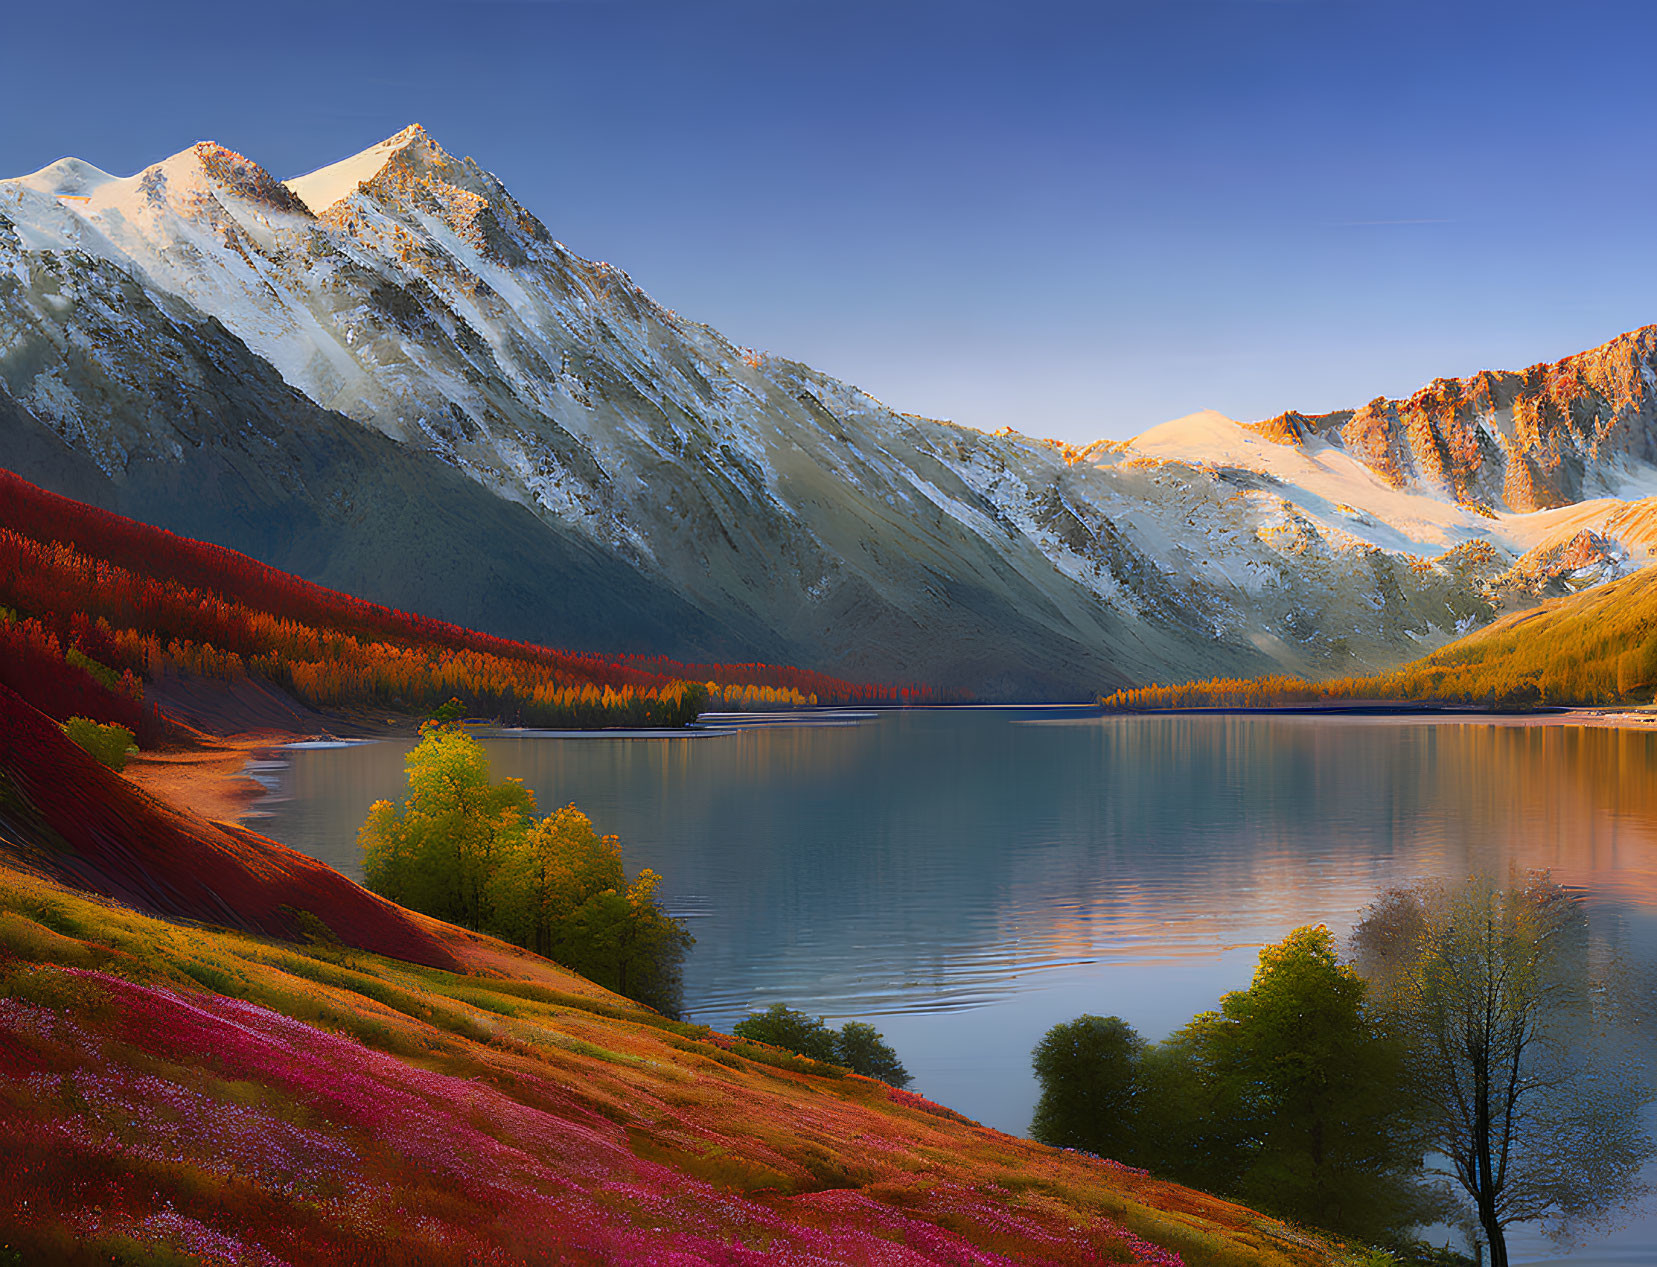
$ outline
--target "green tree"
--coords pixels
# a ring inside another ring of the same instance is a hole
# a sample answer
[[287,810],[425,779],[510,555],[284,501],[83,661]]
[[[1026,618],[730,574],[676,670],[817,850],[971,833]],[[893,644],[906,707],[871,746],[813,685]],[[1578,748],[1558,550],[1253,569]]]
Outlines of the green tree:
[[844,1024],[835,1038],[836,1063],[842,1064],[859,1074],[879,1080],[900,1088],[905,1087],[913,1080],[892,1048],[885,1042],[881,1033],[869,1024],[850,1020]]
[[441,725],[456,723],[462,720],[465,715],[464,704],[456,697],[452,697],[434,709],[430,715],[429,721]]
[[814,1017],[781,1004],[774,1004],[762,1012],[752,1013],[732,1028],[736,1036],[782,1048],[813,1059],[850,1068],[854,1072],[900,1087],[906,1086],[913,1080],[878,1030],[863,1022],[849,1021],[837,1032],[830,1029],[821,1017]]
[[1250,1138],[1250,1125],[1243,1116],[1241,1094],[1245,1085],[1218,1061],[1221,1047],[1213,1032],[1228,1023],[1219,1011],[1201,1013],[1166,1040],[1146,1050],[1139,1064],[1136,1124],[1138,1132],[1134,1147],[1116,1160],[1142,1166],[1201,1190],[1236,1194],[1240,1185]]
[[1251,988],[1226,995],[1218,1010],[1200,1014],[1163,1043],[1149,1048],[1120,1018],[1087,1016],[1050,1030],[1033,1055],[1042,1091],[1031,1133],[1042,1142],[1085,1149],[1175,1178],[1192,1186],[1239,1198],[1275,1214],[1373,1241],[1399,1237],[1427,1211],[1426,1195],[1416,1178],[1422,1152],[1412,1128],[1401,1047],[1378,1023],[1361,978],[1339,961],[1327,928],[1299,928],[1279,944],[1264,948]]
[[125,727],[115,723],[103,724],[84,717],[72,717],[61,726],[67,737],[102,764],[116,771],[123,770],[131,753],[137,749],[133,732]]
[[[599,984],[654,1007],[668,1015],[678,1016],[682,1008],[682,961],[694,940],[681,922],[668,915],[657,897],[661,877],[645,868],[630,887],[620,880],[608,887],[590,891],[555,927],[550,956]],[[619,849],[613,837],[604,839],[615,853],[616,869],[620,870]]]
[[739,1037],[776,1046],[816,1060],[835,1063],[834,1034],[820,1017],[815,1018],[779,1003],[772,1005],[763,1012],[752,1013],[733,1027],[733,1034]]
[[1055,1147],[1074,1148],[1121,1161],[1138,1152],[1136,1116],[1140,1066],[1148,1044],[1121,1018],[1086,1015],[1052,1027],[1034,1050],[1031,1061],[1042,1089],[1030,1130],[1034,1139]]
[[456,727],[430,723],[405,761],[409,790],[404,802],[376,802],[359,834],[368,888],[433,916],[499,935],[555,960],[598,983],[676,1017],[682,1008],[682,962],[693,940],[681,921],[667,914],[658,897],[660,877],[646,868],[629,884],[617,837],[598,837],[589,819],[572,805],[537,820],[533,795],[516,779],[494,784],[482,745]]
[[576,910],[597,894],[627,887],[618,838],[597,836],[588,817],[570,804],[506,839],[488,886],[488,898],[498,926],[506,937],[543,955],[554,957],[556,949],[569,938],[568,924]]
[[1225,1084],[1224,1098],[1245,1134],[1234,1194],[1279,1215],[1371,1241],[1399,1236],[1426,1213],[1424,1193],[1417,1178],[1422,1157],[1409,1108],[1402,1045],[1386,1032],[1368,1001],[1365,980],[1339,960],[1328,928],[1298,928],[1279,944],[1263,948],[1251,988],[1225,996],[1218,1020],[1205,1031],[1214,1073]]
[[1352,937],[1359,968],[1372,983],[1407,1046],[1411,1076],[1421,1102],[1431,1148],[1448,1163],[1440,1169],[1466,1196],[1490,1246],[1491,1267],[1507,1267],[1506,1226],[1534,1219],[1555,1233],[1606,1222],[1643,1188],[1638,1172],[1654,1152],[1652,1139],[1639,1125],[1638,1110],[1651,1096],[1619,1033],[1623,1001],[1617,996],[1619,974],[1596,958],[1581,902],[1541,874],[1507,890],[1479,877],[1456,887],[1430,883],[1391,892],[1371,906]]
[[367,887],[403,905],[470,928],[481,929],[493,923],[488,887],[505,842],[523,831],[535,808],[533,796],[518,779],[492,784],[487,756],[476,740],[457,728],[427,723],[419,743],[405,758],[409,795],[399,804],[376,802],[359,832]]

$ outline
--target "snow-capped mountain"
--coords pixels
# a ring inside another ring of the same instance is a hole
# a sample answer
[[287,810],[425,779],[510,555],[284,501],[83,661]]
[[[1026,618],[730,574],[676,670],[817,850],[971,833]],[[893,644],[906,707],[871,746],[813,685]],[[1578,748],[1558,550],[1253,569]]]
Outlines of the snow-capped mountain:
[[206,142],[124,179],[70,158],[0,188],[0,459],[28,475],[365,594],[538,640],[783,659],[847,674],[934,681],[996,695],[1070,695],[1169,675],[1346,669],[1396,662],[1491,617],[1500,603],[1643,562],[1649,507],[1625,499],[1656,488],[1651,330],[1543,371],[1438,384],[1408,401],[1312,419],[1293,414],[1250,427],[1205,414],[1087,450],[906,415],[806,366],[749,350],[656,304],[620,270],[575,256],[477,163],[452,157],[416,125],[348,160],[283,183],[243,156]]

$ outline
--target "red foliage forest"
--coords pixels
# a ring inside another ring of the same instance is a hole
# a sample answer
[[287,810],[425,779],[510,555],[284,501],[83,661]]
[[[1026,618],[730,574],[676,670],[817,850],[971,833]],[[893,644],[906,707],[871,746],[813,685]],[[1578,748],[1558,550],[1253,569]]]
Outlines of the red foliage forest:
[[83,716],[128,726],[147,747],[168,737],[169,722],[143,698],[143,683],[165,672],[229,679],[251,676],[273,683],[312,708],[369,707],[420,714],[456,697],[469,713],[534,726],[675,726],[688,724],[707,703],[752,707],[919,702],[931,697],[928,688],[863,685],[785,666],[682,664],[665,658],[578,653],[513,641],[381,606],[309,583],[233,551],[192,540],[51,493],[0,470],[0,681],[53,717]]

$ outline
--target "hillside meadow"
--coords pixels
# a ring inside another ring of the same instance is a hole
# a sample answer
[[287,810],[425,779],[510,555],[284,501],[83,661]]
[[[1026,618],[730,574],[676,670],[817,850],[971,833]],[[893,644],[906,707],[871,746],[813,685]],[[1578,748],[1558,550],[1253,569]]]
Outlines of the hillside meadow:
[[1316,681],[1279,675],[1250,679],[1221,679],[1120,690],[1100,699],[1102,706],[1114,710],[1274,707],[1350,701],[1443,703],[1509,709],[1543,706],[1649,705],[1657,688],[1657,569],[1650,569],[1507,616],[1420,659],[1383,674]]
[[465,972],[425,967],[318,940],[302,945],[148,917],[6,865],[0,875],[0,1206],[13,1220],[0,1244],[59,1262],[233,1261],[250,1263],[367,1264],[651,1261],[661,1263],[1120,1263],[1299,1267],[1350,1260],[1339,1247],[1238,1207],[1086,1155],[1056,1151],[973,1124],[921,1097],[777,1050],[667,1020],[501,943],[443,927]]

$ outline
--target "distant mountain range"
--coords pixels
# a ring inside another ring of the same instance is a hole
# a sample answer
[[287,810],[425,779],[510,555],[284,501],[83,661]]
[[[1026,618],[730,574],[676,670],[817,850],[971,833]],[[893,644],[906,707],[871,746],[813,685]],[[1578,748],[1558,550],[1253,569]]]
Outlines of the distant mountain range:
[[1119,443],[1084,448],[909,416],[804,365],[749,350],[656,304],[619,269],[575,256],[476,162],[452,157],[416,125],[353,158],[283,184],[247,158],[206,142],[124,179],[72,158],[0,185],[0,462],[30,479],[378,601],[541,643],[699,658],[776,660],[864,679],[925,680],[991,697],[1071,697],[1153,679],[1272,671],[1353,672],[1408,660],[1510,607],[1622,574],[1647,561],[1657,526],[1657,327],[1547,367],[1437,382],[1412,397],[1314,417],[1291,412],[1252,426],[1202,413]]

